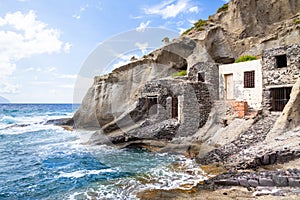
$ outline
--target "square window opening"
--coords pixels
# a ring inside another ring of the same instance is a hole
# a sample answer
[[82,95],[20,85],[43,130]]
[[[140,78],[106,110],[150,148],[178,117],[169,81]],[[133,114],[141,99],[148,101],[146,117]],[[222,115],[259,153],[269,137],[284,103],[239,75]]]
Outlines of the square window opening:
[[198,72],[198,82],[205,82],[205,72]]
[[282,68],[287,67],[287,56],[284,54],[285,55],[281,55],[275,56],[276,62],[276,67],[278,68]]

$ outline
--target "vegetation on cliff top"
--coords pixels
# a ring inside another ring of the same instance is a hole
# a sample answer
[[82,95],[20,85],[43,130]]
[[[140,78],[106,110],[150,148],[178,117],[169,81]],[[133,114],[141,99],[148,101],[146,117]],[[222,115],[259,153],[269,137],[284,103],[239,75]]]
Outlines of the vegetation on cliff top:
[[198,31],[202,31],[206,29],[204,27],[208,25],[208,24],[207,20],[199,19],[198,21],[194,23],[194,26],[188,29],[182,33],[182,35],[186,35],[187,34],[191,31],[194,30]]
[[187,75],[187,71],[185,70],[181,70],[181,71],[173,73],[172,75],[173,79],[174,77],[183,76]]
[[[204,27],[208,25],[207,20],[199,19],[195,24],[194,22],[194,26],[188,29],[182,33],[182,36],[187,34],[191,31],[194,30],[198,31],[202,31],[206,29]],[[224,11],[227,11],[228,9],[228,3],[227,3],[222,6],[223,7],[218,8],[217,13]]]
[[223,7],[218,8],[217,13],[219,13],[223,11],[227,11],[228,9],[228,3],[227,3],[222,6]]
[[300,24],[300,19],[296,19],[295,21],[294,19],[294,23],[295,25]]
[[257,60],[257,57],[255,56],[247,55],[244,55],[240,56],[237,60],[236,58],[235,63],[244,62],[253,60]]

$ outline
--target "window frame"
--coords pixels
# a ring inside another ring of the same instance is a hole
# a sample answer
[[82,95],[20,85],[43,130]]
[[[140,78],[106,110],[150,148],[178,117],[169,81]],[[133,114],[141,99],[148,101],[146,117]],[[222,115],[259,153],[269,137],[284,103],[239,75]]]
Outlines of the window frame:
[[244,78],[243,76],[244,80],[243,78],[244,82],[244,88],[255,88],[255,70],[251,70],[253,71],[244,71]]

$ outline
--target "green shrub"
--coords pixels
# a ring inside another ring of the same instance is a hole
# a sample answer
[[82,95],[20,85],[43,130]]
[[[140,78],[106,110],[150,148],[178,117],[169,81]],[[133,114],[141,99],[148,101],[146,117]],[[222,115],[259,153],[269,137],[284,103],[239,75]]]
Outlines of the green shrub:
[[208,25],[207,20],[199,19],[198,21],[194,23],[194,26],[188,29],[182,33],[182,36],[188,34],[191,30],[195,30],[194,29],[198,31],[202,31],[206,29],[203,27]]
[[224,11],[227,11],[228,9],[228,3],[225,4],[217,10],[217,13]]
[[181,71],[173,73],[172,76],[173,77],[183,76],[187,75],[187,71],[185,70],[181,70]]
[[237,60],[236,58],[235,63],[244,62],[253,60],[257,60],[257,57],[255,56],[247,55],[244,55],[240,56]]
[[294,23],[295,25],[300,24],[300,19],[296,19],[295,21],[294,19]]
[[199,19],[195,24],[194,22],[194,28],[195,26],[196,30],[200,31],[204,30],[203,26],[207,26],[208,24],[206,20]]
[[194,27],[192,27],[188,29],[181,34],[182,36],[188,34],[192,29],[193,31]]

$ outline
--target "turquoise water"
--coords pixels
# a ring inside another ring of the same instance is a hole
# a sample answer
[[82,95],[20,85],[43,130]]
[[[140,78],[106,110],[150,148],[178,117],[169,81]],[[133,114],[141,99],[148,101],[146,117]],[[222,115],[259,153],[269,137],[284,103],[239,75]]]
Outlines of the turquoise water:
[[[193,185],[204,178],[202,173],[192,160],[188,160],[180,156],[168,154],[149,153],[143,150],[122,150],[106,146],[92,146],[84,145],[80,138],[88,132],[67,131],[60,127],[44,124],[47,120],[73,116],[72,115],[79,105],[63,104],[0,104],[0,199],[123,199],[136,199],[136,194],[145,189],[166,189],[177,188],[186,183]],[[178,163],[185,167],[179,168],[174,168]]]

